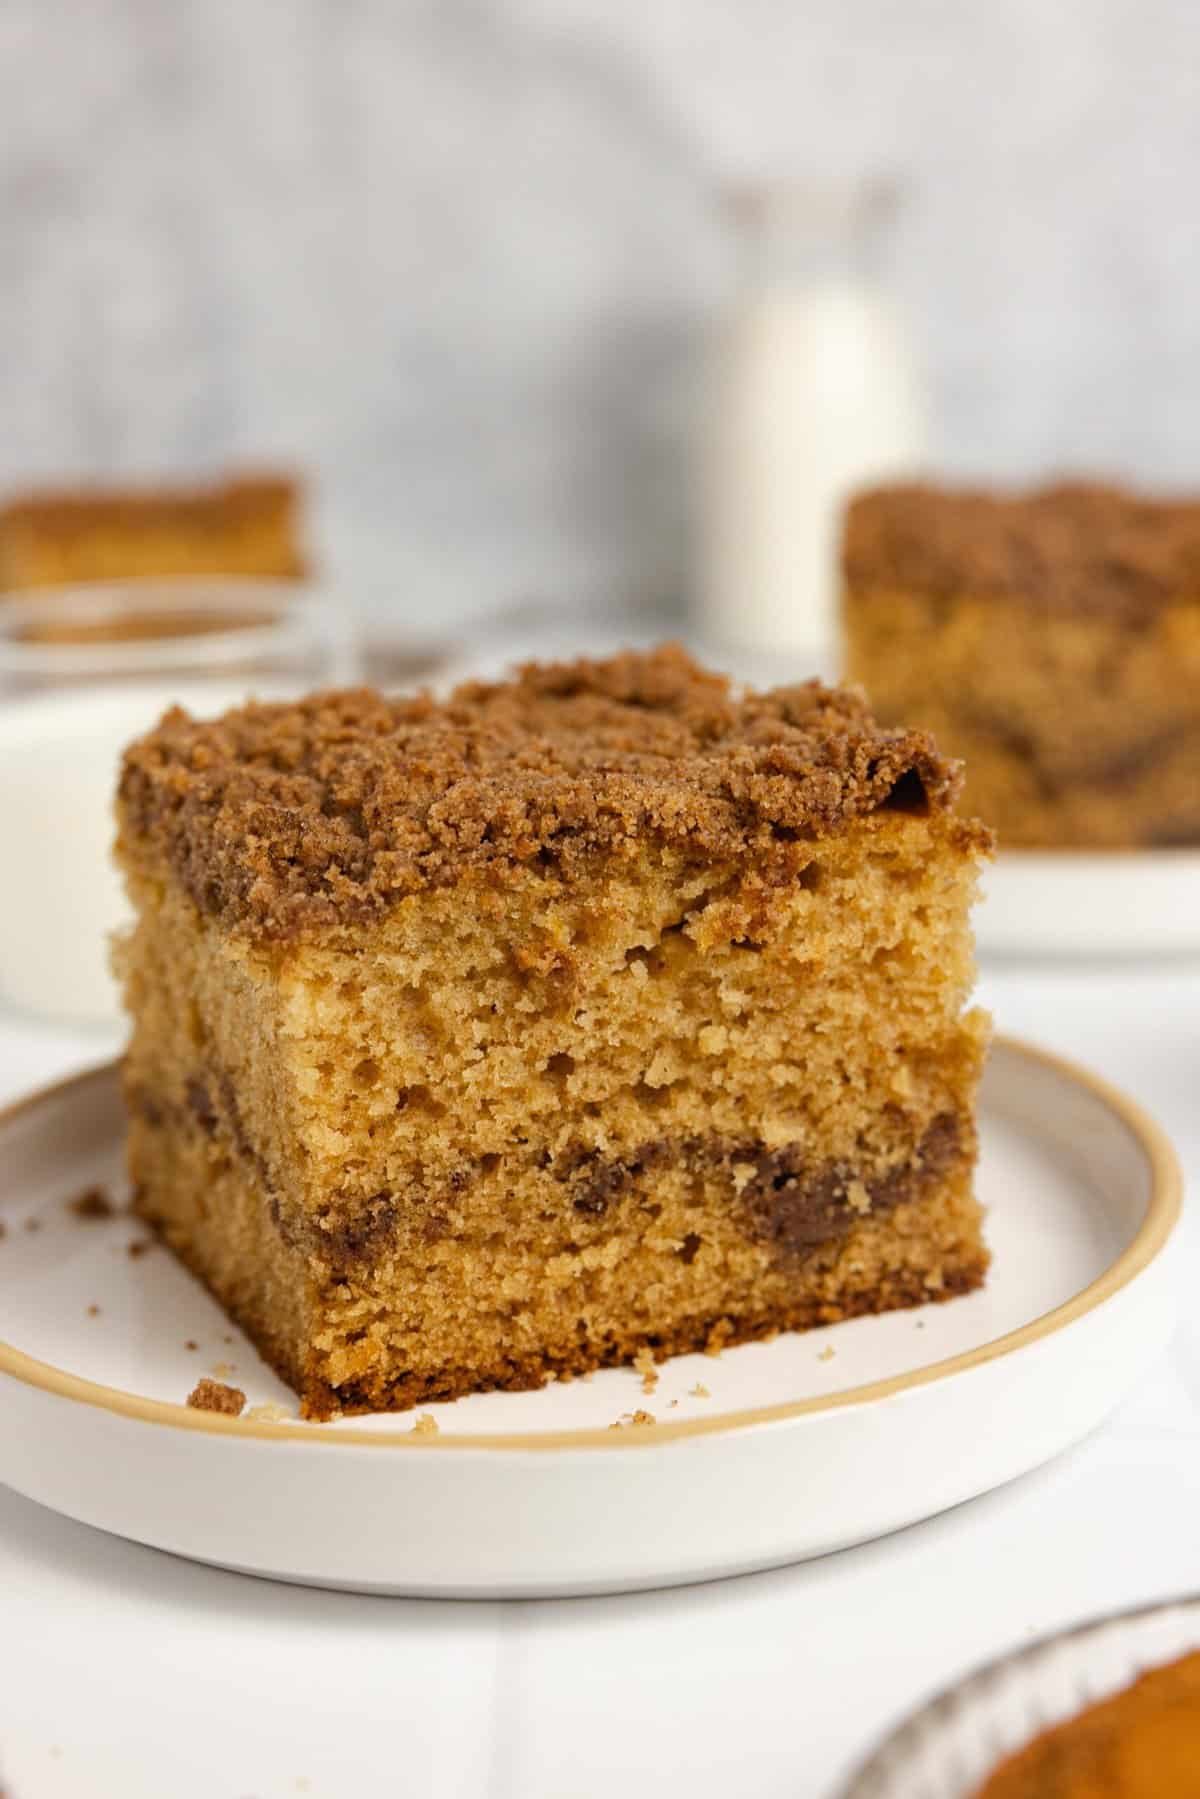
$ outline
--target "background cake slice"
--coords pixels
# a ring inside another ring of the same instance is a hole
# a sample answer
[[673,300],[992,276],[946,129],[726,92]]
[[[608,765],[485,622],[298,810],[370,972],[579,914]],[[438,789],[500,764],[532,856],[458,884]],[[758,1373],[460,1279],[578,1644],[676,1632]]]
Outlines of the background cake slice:
[[846,667],[850,678],[864,684],[881,719],[930,728],[946,752],[966,759],[968,805],[996,829],[1003,846],[1166,847],[1200,843],[1200,501],[1159,501],[1109,487],[1064,484],[1018,495],[900,485],[863,494],[849,508],[844,541]]
[[956,775],[923,734],[881,730],[855,695],[810,685],[741,698],[674,649],[526,671],[511,684],[461,688],[446,704],[348,692],[196,722],[176,711],[127,754],[120,789],[120,852],[138,919],[123,956],[133,1035],[126,1066],[135,1202],[301,1393],[306,1413],[404,1407],[485,1388],[526,1386],[650,1352],[658,1357],[964,1292],[980,1283],[987,1263],[972,1186],[983,1021],[963,1008],[973,977],[968,908],[988,834],[955,814]]
[[237,476],[212,485],[110,489],[46,490],[13,499],[0,509],[0,589],[34,589],[50,585],[155,577],[222,575],[292,579],[306,574],[306,560],[300,540],[299,484],[287,475],[264,474]]

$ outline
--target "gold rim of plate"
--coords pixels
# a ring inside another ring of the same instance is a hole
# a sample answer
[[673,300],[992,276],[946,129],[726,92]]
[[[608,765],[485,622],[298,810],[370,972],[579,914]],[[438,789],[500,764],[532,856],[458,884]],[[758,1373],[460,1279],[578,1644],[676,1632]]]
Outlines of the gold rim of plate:
[[[1096,1279],[1067,1301],[1026,1324],[974,1348],[911,1371],[820,1396],[695,1419],[657,1423],[618,1431],[603,1426],[535,1432],[415,1433],[412,1428],[384,1431],[301,1422],[271,1422],[216,1414],[106,1386],[40,1360],[0,1339],[0,1373],[53,1395],[145,1423],[247,1439],[294,1440],[313,1445],[407,1449],[414,1452],[592,1450],[635,1451],[673,1441],[731,1432],[879,1401],[982,1366],[1063,1330],[1128,1286],[1160,1253],[1180,1218],[1183,1176],[1167,1134],[1133,1101],[1109,1083],[1067,1059],[1018,1039],[997,1035],[993,1045],[1070,1080],[1100,1100],[1134,1136],[1146,1156],[1150,1175],[1150,1199],[1138,1230],[1124,1249]],[[0,1135],[17,1118],[64,1097],[88,1083],[111,1079],[118,1063],[110,1062],[38,1090],[0,1112]]]

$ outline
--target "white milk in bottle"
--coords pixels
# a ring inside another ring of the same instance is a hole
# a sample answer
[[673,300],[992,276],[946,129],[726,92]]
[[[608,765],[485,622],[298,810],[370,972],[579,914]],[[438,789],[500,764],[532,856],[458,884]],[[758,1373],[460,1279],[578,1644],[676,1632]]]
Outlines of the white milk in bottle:
[[745,239],[743,288],[714,350],[701,452],[697,624],[707,646],[739,654],[745,672],[779,677],[829,669],[837,647],[837,552],[843,506],[854,489],[879,479],[914,473],[925,459],[925,411],[917,373],[901,323],[871,271],[894,192],[878,182],[828,186],[785,181],[739,194],[735,211]]

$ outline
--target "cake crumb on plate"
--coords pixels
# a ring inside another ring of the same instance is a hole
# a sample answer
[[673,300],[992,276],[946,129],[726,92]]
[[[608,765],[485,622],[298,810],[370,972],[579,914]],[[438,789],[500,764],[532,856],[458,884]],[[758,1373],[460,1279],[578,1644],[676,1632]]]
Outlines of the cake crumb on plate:
[[241,1415],[246,1401],[246,1396],[241,1390],[207,1378],[202,1378],[189,1395],[186,1404],[190,1408],[232,1416]]
[[67,1202],[67,1208],[74,1216],[82,1221],[99,1221],[111,1219],[116,1213],[116,1209],[105,1188],[99,1185],[91,1185]]
[[244,1414],[247,1419],[261,1422],[276,1423],[291,1421],[296,1417],[295,1412],[282,1405],[272,1402],[266,1402],[252,1405]]
[[430,1435],[439,1434],[439,1425],[431,1413],[423,1412],[418,1415],[412,1427],[412,1434]]
[[707,1398],[711,1397],[711,1392],[706,1386],[698,1382],[689,1391],[689,1396],[699,1398]]
[[619,1419],[614,1421],[607,1427],[611,1430],[618,1430],[630,1427],[643,1427],[656,1424],[657,1420],[655,1415],[643,1409],[639,1408],[631,1413],[623,1413]]

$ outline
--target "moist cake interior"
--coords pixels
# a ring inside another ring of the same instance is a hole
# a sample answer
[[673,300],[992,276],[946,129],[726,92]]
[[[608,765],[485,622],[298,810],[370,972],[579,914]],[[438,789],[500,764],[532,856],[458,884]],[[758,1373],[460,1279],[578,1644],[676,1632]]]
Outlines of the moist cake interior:
[[[491,1386],[526,1386],[650,1352],[661,1356],[965,1292],[982,1279],[986,1263],[972,1181],[983,1019],[962,1010],[974,975],[967,914],[983,838],[938,801],[942,766],[907,746],[880,778],[875,808],[747,855],[733,832],[716,848],[653,835],[557,857],[457,858],[457,875],[370,906],[297,911],[306,877],[272,864],[254,900],[230,861],[208,856],[205,877],[161,852],[171,832],[194,848],[195,824],[136,829],[156,788],[145,767],[126,782],[124,855],[139,922],[122,955],[135,1031],[126,1070],[137,1203],[303,1395],[308,1414],[401,1407]],[[178,726],[203,767],[216,739],[188,723]],[[260,905],[256,931],[230,928],[230,906],[242,923]],[[153,770],[171,767],[158,742]]]

